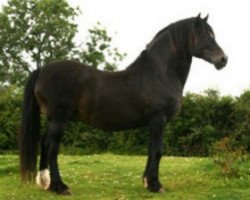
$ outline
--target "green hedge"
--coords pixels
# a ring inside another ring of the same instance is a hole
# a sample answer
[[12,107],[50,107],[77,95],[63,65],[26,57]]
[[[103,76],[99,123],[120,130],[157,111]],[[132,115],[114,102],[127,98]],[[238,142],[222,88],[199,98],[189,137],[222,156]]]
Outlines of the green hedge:
[[[183,105],[180,114],[166,126],[165,135],[165,153],[171,155],[194,156],[192,155],[202,156],[207,155],[211,144],[227,136],[232,136],[250,151],[250,91],[245,91],[240,97],[220,96],[217,90],[206,90],[203,95],[190,93],[186,94],[183,100]],[[118,132],[105,132],[91,128],[79,122],[71,122],[65,131],[62,143],[61,152],[68,153],[98,153],[108,151],[120,154],[147,154],[148,134],[147,129],[140,129]],[[16,136],[19,128],[22,97],[22,90],[12,87],[0,89],[0,151],[9,151],[17,149]]]
[[219,96],[218,92],[214,90],[207,90],[204,95],[199,95],[190,93],[185,95],[181,112],[174,121],[172,121],[166,129],[166,140],[165,142],[167,145],[166,149],[168,154],[181,155],[187,156],[188,155],[207,155],[211,144],[225,137],[230,136],[237,140],[249,150],[250,150],[250,91],[246,91],[239,97],[234,98],[230,96]]
[[0,151],[7,150],[16,150],[17,148],[17,141],[16,143],[17,134],[19,127],[21,116],[21,100],[22,98],[21,91],[17,89],[14,87],[10,87],[6,88],[0,88]]

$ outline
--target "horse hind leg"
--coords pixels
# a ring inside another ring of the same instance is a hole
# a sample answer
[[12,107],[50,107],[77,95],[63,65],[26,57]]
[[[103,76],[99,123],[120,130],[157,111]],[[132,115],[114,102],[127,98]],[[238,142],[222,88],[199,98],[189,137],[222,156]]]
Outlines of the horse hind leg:
[[50,122],[49,120],[48,130],[46,138],[44,142],[43,150],[41,156],[40,170],[46,170],[44,171],[43,172],[46,177],[46,181],[47,180],[48,172],[47,167],[49,164],[50,170],[50,176],[49,187],[47,184],[46,186],[50,191],[55,192],[58,194],[66,195],[70,195],[69,189],[67,185],[64,184],[61,178],[58,166],[58,161],[59,144],[63,134],[63,130],[66,124],[65,122],[59,122],[56,120],[51,120]]
[[36,182],[39,187],[46,190],[49,188],[51,180],[50,177],[48,166],[48,159],[47,152],[45,147],[45,143],[47,135],[48,129],[45,134],[42,138],[41,145],[41,153],[40,162],[39,171],[36,177]]

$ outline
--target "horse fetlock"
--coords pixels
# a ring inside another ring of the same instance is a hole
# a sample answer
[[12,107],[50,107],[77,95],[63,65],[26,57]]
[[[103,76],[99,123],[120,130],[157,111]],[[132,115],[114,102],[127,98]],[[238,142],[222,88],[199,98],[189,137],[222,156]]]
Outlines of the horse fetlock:
[[145,188],[148,188],[148,182],[147,177],[144,177],[143,179],[143,183]]
[[39,171],[36,177],[36,184],[41,188],[45,190],[47,190],[49,187],[51,182],[49,170],[48,169],[44,169],[44,170]]

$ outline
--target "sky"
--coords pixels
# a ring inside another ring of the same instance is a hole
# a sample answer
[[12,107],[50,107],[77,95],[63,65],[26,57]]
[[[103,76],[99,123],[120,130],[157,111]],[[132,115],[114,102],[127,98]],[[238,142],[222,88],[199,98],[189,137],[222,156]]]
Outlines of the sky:
[[[250,3],[246,0],[235,1],[223,0],[128,0],[68,0],[71,6],[79,6],[82,11],[82,15],[78,17],[76,21],[79,28],[77,37],[82,40],[86,39],[87,30],[99,22],[108,30],[113,39],[113,45],[117,47],[122,52],[128,53],[124,60],[118,67],[119,70],[125,69],[131,62],[133,62],[140,53],[152,39],[157,32],[168,25],[179,20],[195,16],[200,12],[204,18],[209,13],[208,23],[213,27],[217,41],[229,58],[227,66],[223,70],[217,71],[214,66],[200,59],[194,58],[191,67],[190,73],[185,88],[185,92],[189,91],[199,93],[209,88],[218,89],[222,95],[239,95],[245,90],[250,88],[250,67],[249,62],[250,54],[250,25],[249,21],[250,17]],[[0,0],[0,4],[4,4],[7,0]]]

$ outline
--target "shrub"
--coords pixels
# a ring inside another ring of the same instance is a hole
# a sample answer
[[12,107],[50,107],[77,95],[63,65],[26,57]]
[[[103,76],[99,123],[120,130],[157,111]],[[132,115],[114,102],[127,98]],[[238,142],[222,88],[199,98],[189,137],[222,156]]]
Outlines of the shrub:
[[3,150],[12,150],[17,149],[17,144],[16,139],[17,133],[19,129],[21,116],[21,94],[20,89],[17,88],[13,86],[12,87],[4,88],[0,88],[0,151]]
[[62,140],[62,144],[64,148],[71,147],[75,148],[78,153],[79,149],[83,149],[80,152],[89,154],[90,153],[99,153],[107,150],[108,142],[110,134],[100,130],[94,129],[80,122],[70,122],[69,125],[64,132],[64,135]]
[[238,121],[235,112],[237,113],[235,102],[235,98],[228,96],[221,97],[218,91],[214,90],[208,90],[202,95],[188,93],[184,96],[182,109],[177,118],[170,122],[166,130],[166,137],[165,142],[168,149],[167,152],[171,154],[185,156],[204,156],[208,155],[209,149],[212,143],[222,138],[230,135],[235,128],[236,124],[243,123]]
[[235,140],[235,138],[230,137],[226,137],[222,139],[214,143],[214,144],[211,148],[211,153],[212,159],[215,165],[219,167],[222,174],[228,176],[235,176],[239,175],[239,166],[238,164],[247,160],[246,156],[247,156],[245,147]]

